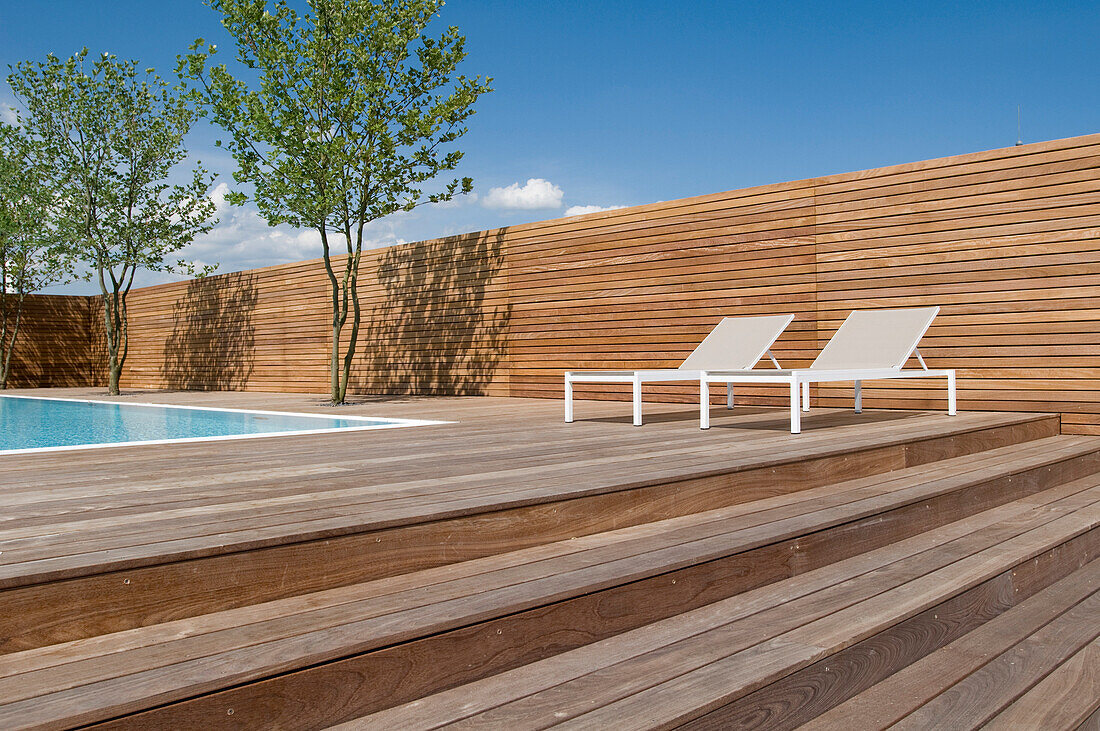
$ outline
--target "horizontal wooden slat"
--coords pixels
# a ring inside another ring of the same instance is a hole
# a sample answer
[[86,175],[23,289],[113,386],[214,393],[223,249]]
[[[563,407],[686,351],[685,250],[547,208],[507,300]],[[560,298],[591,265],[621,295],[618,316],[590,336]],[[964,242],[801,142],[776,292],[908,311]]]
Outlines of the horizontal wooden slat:
[[[989,410],[1061,410],[1067,432],[1100,432],[1100,284],[1100,135],[1090,135],[533,223],[364,252],[360,289],[365,317],[351,391],[361,393],[450,393],[561,397],[561,371],[572,368],[653,368],[677,365],[724,315],[792,312],[797,319],[773,349],[785,366],[806,366],[851,309],[939,304],[943,310],[921,349],[934,367],[957,367],[962,407]],[[241,389],[324,393],[328,385],[328,284],[317,260],[140,289],[131,294],[131,350],[122,385],[129,388]],[[32,297],[14,379],[16,385],[85,385],[103,380],[102,335],[97,298]],[[868,389],[869,403],[882,407],[939,408],[944,396],[935,386],[908,383]],[[646,388],[648,399],[689,403],[692,387],[672,384]],[[779,388],[745,388],[744,403],[780,403]],[[594,384],[583,389],[591,397],[622,398],[618,386]],[[838,405],[845,389],[823,386],[820,398]]]

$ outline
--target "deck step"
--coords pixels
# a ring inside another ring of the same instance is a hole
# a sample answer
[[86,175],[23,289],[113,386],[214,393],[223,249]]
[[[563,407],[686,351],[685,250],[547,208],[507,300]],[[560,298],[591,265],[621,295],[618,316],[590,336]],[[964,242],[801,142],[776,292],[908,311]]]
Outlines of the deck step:
[[[507,728],[649,729],[668,728],[792,728],[822,712],[822,698],[836,706],[864,673],[893,672],[924,657],[930,665],[910,675],[918,683],[941,672],[936,652],[951,653],[951,642],[998,635],[1025,616],[1039,624],[1055,615],[1046,632],[1060,641],[1036,634],[1028,649],[1055,654],[1054,663],[1071,663],[1066,672],[1094,662],[1092,644],[1098,632],[1100,561],[1092,560],[1100,549],[1100,481],[1092,479],[1057,488],[828,567],[501,674],[338,725],[338,729]],[[956,724],[959,702],[947,691],[948,705],[914,721],[913,729]],[[976,714],[969,721],[1013,712],[1011,683],[997,688],[1008,702]],[[820,728],[875,728],[861,716],[833,716]],[[1004,675],[1005,665],[1024,657],[1018,644],[985,666]],[[1094,710],[1088,696],[1067,716],[1081,720]],[[991,685],[978,679],[963,699],[979,698]],[[1021,696],[1020,714],[1034,713],[1036,702]]]
[[[877,591],[887,591],[899,577],[914,581],[931,571],[925,551],[950,561],[993,551],[1001,541],[1020,541],[1034,532],[1065,543],[1062,527],[1077,523],[1100,494],[1100,440],[1087,437],[1050,437],[813,489],[340,588],[0,656],[0,727],[61,726],[110,721],[118,728],[185,727],[229,716],[237,727],[313,727],[346,719],[536,662],[688,611],[708,612],[729,597],[757,596],[748,603],[811,590],[810,576],[826,576],[843,583],[874,569],[889,556],[895,564],[876,573]],[[832,600],[837,607],[855,600],[843,592]],[[817,611],[818,598],[810,602],[805,619]],[[1068,512],[1064,523],[1051,521]]]
[[163,476],[142,489],[102,495],[89,504],[85,487],[73,490],[63,483],[43,485],[41,472],[12,486],[0,524],[0,651],[12,652],[305,594],[776,496],[1012,445],[1026,445],[1059,433],[1058,416],[971,413],[948,419],[893,417],[870,429],[841,423],[791,439],[784,429],[766,437],[768,414],[747,415],[703,439],[695,429],[669,429],[658,444],[646,433],[628,432],[614,441],[583,442],[584,428],[565,430],[523,461],[504,454],[491,459],[483,452],[462,456],[454,476],[425,475],[424,470],[384,465],[377,475],[336,468],[315,475],[290,471],[280,481],[222,491],[196,474],[185,490]]
[[1093,562],[974,630],[851,697],[803,726],[804,731],[824,731],[855,723],[866,729],[934,727],[939,719],[951,719],[955,728],[1075,729],[1100,707],[1100,559]]

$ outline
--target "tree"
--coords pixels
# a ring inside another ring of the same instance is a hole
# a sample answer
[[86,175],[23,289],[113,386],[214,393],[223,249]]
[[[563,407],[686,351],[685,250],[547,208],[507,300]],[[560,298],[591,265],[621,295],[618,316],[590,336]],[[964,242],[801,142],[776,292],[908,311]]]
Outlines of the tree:
[[[237,41],[237,60],[256,81],[254,86],[231,75],[224,65],[207,65],[217,48],[198,39],[180,63],[180,72],[201,83],[213,120],[230,134],[225,144],[239,164],[234,179],[253,188],[250,196],[237,190],[227,199],[240,206],[251,199],[270,225],[287,224],[319,231],[323,263],[331,293],[331,402],[344,403],[361,324],[358,280],[365,225],[374,220],[430,202],[441,202],[472,191],[472,179],[458,177],[426,194],[421,186],[459,165],[463,152],[446,147],[464,135],[477,98],[490,90],[489,79],[456,75],[456,68],[465,57],[465,40],[453,26],[434,39],[423,32],[444,3],[438,0],[309,0],[309,11],[301,15],[280,0],[269,9],[265,0],[209,0],[209,5],[222,14],[222,24]],[[350,315],[350,333],[343,332]]]
[[207,195],[214,178],[198,163],[185,176],[188,182],[170,185],[167,181],[187,155],[184,139],[198,116],[194,92],[188,92],[182,83],[170,85],[149,68],[139,73],[136,61],[121,61],[108,53],[89,64],[87,49],[63,61],[51,54],[44,63],[23,62],[8,79],[26,111],[24,123],[30,133],[40,139],[58,174],[56,218],[60,234],[69,241],[76,256],[90,266],[87,276],[97,281],[103,298],[109,394],[119,394],[119,378],[128,353],[127,297],[137,270],[180,272],[201,276],[211,269],[180,260],[167,259],[212,227],[215,207]]
[[42,156],[39,141],[28,136],[21,127],[0,123],[0,388],[7,388],[11,367],[11,361],[20,333],[26,296],[50,285],[65,282],[71,277],[73,269],[67,247],[58,239],[50,222],[50,214],[55,178]]

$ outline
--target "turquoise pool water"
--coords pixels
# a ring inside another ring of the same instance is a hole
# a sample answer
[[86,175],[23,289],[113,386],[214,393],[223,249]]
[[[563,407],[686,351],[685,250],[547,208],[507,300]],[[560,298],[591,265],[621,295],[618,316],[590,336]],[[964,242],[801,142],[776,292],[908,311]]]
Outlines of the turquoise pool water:
[[0,396],[0,453],[17,450],[250,437],[424,424],[412,420],[335,417],[283,413],[114,403],[17,396]]

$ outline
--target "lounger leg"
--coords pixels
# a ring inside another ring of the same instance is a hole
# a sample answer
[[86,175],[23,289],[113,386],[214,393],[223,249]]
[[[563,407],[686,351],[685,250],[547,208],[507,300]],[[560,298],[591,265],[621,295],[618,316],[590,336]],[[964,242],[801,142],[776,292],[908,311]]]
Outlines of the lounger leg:
[[862,382],[857,379],[854,383],[854,409],[855,413],[862,413]]
[[710,429],[709,410],[710,402],[709,383],[704,379],[700,379],[700,429]]
[[732,383],[727,382],[726,387],[727,405],[727,409],[734,409],[734,391]]
[[642,408],[641,385],[641,380],[635,376],[633,383],[632,391],[633,401],[633,426],[642,426]]
[[957,415],[956,382],[956,375],[954,369],[948,373],[948,415]]
[[573,402],[573,385],[571,380],[568,375],[565,378],[565,423],[571,423],[574,421]]
[[790,404],[791,434],[799,434],[801,430],[800,420],[801,416],[800,410],[799,385],[795,379],[790,382]]
[[802,385],[802,411],[808,412],[810,409],[810,386],[809,382],[804,382]]

